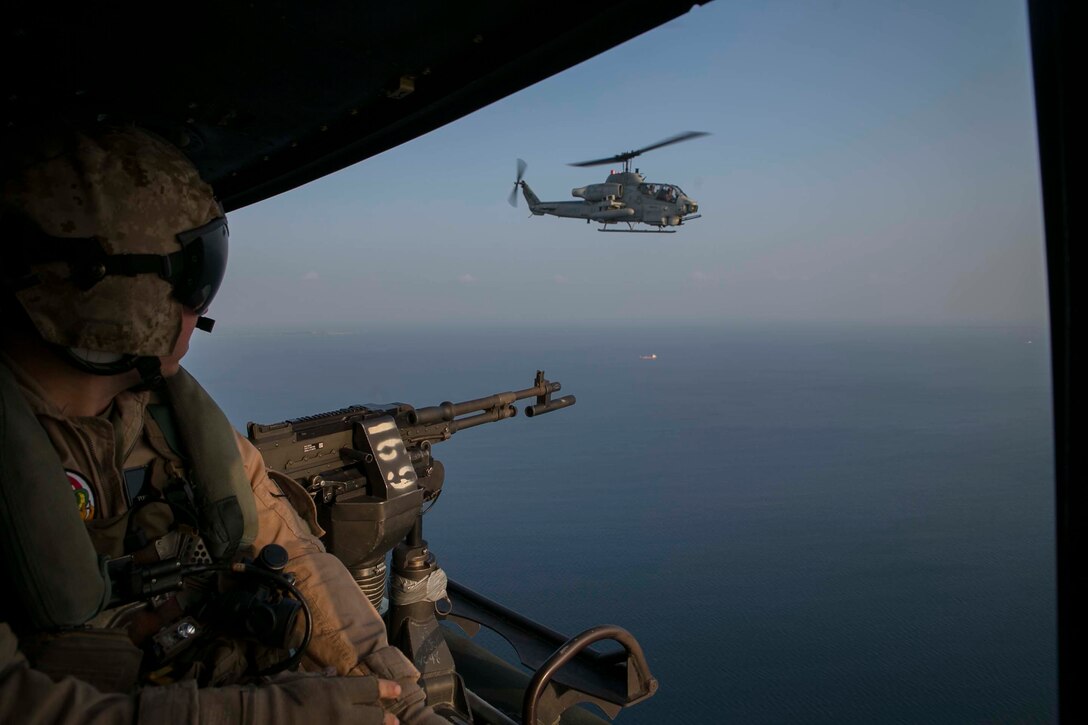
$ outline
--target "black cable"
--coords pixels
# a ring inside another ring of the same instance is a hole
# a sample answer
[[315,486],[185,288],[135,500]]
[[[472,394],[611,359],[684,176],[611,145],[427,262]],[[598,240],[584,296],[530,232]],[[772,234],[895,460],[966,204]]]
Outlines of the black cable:
[[299,646],[288,650],[288,657],[256,673],[259,676],[269,676],[294,667],[300,662],[311,640],[313,618],[305,597],[287,576],[248,563],[237,563],[235,564],[207,564],[184,566],[180,575],[184,578],[209,573],[252,574],[271,581],[280,588],[285,589],[300,603],[304,617],[304,625],[303,638]]
[[432,509],[436,503],[442,492],[442,488],[436,492],[433,498],[432,498],[427,502],[427,506],[421,510],[420,515],[424,515]]

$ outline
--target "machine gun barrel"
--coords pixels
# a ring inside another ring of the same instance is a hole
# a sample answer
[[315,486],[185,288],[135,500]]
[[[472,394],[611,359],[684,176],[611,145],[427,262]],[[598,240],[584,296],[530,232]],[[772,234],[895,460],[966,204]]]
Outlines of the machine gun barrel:
[[[548,410],[538,410],[533,413],[526,413],[530,416],[573,404],[574,396],[568,396],[549,403],[551,393],[561,390],[561,383],[544,380],[542,371],[538,371],[534,385],[522,390],[499,393],[486,397],[455,403],[447,401],[435,406],[420,408],[408,412],[407,419],[410,425],[431,425],[436,423],[457,421],[459,429],[514,416],[516,411],[487,420],[479,420],[468,425],[464,423],[477,418],[458,419],[458,416],[480,411],[502,410],[511,408],[514,402],[528,398],[538,397],[538,405],[533,407],[547,406]],[[569,398],[569,402],[557,406],[559,402]]]
[[464,418],[457,418],[449,421],[450,425],[449,430],[452,433],[479,425],[497,421],[503,419],[515,417],[517,413],[517,409],[514,405],[507,404]]

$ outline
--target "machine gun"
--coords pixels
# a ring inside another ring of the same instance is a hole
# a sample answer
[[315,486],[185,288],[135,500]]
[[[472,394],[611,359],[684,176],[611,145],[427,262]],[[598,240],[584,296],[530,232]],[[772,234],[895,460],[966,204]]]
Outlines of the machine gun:
[[[522,723],[552,722],[573,703],[592,702],[613,718],[621,708],[651,696],[657,687],[635,638],[618,627],[597,627],[569,639],[447,579],[422,536],[423,505],[441,495],[445,467],[432,456],[432,447],[461,430],[517,416],[516,401],[536,398],[524,411],[528,418],[574,405],[575,396],[551,397],[562,388],[538,370],[532,387],[461,402],[418,408],[405,404],[359,405],[267,425],[248,423],[248,435],[275,476],[284,473],[306,488],[317,504],[318,522],[327,532],[325,546],[344,563],[365,595],[386,618],[390,642],[400,647],[419,670],[429,705],[454,722],[517,723],[509,716],[520,714]],[[488,702],[474,691],[486,687],[509,693],[511,686],[495,687],[497,680],[510,681],[512,667],[439,625],[438,619],[454,621],[471,636],[484,626],[497,632],[515,647],[523,663],[537,672],[531,682],[522,682],[523,702]],[[603,655],[586,648],[600,639],[616,639],[624,651]],[[482,684],[466,687],[462,674],[471,668]],[[392,574],[385,561],[392,550]],[[457,668],[456,661],[474,666]],[[481,661],[491,663],[478,672]]]
[[421,529],[422,503],[438,498],[444,481],[444,466],[432,456],[432,446],[465,429],[514,417],[518,413],[514,402],[535,397],[536,402],[525,410],[528,418],[575,404],[575,396],[552,399],[552,394],[561,390],[561,383],[546,380],[543,371],[538,371],[532,387],[457,403],[448,402],[418,409],[408,404],[358,405],[269,425],[248,423],[248,436],[261,453],[268,468],[285,473],[307,488],[318,504],[319,522],[328,533],[327,548],[341,559],[380,613],[387,610],[385,555],[415,527]]
[[[561,389],[561,383],[546,380],[542,371],[538,371],[532,387],[458,403],[444,402],[436,406],[417,408],[407,404],[358,405],[269,425],[248,423],[248,434],[270,468],[282,471],[305,485],[318,501],[326,504],[367,498],[385,501],[411,493],[418,483],[425,500],[433,500],[441,492],[442,470],[430,453],[433,444],[447,440],[461,430],[514,417],[517,413],[516,401],[536,397],[536,403],[526,408],[525,415],[531,417],[574,405],[575,396],[552,399],[551,395]],[[356,475],[361,464],[364,476]]]

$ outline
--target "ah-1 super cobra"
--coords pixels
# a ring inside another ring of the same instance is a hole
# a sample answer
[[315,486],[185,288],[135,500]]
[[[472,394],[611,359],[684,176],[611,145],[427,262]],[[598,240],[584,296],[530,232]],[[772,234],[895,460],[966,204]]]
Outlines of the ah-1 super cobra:
[[[675,185],[664,183],[647,183],[637,168],[631,171],[631,160],[645,152],[683,141],[707,135],[707,133],[689,131],[636,150],[624,152],[610,157],[571,164],[579,168],[623,162],[623,171],[611,173],[605,182],[572,189],[572,196],[579,197],[584,201],[541,201],[523,179],[527,164],[521,159],[517,159],[517,176],[508,202],[513,206],[517,206],[517,191],[520,186],[532,214],[584,219],[602,224],[598,231],[657,233],[675,233],[674,229],[664,229],[699,217],[698,204]],[[636,223],[650,225],[656,229],[634,229]],[[627,228],[609,228],[609,224],[626,223]]]

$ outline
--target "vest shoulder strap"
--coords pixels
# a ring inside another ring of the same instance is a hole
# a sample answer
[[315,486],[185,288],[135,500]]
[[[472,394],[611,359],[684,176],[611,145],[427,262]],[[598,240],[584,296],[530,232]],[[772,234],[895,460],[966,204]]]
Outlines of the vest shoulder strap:
[[182,369],[166,380],[165,386],[173,419],[174,434],[168,433],[165,427],[159,426],[167,440],[173,434],[184,450],[189,463],[201,521],[201,534],[212,556],[217,559],[230,558],[237,550],[251,546],[257,536],[257,511],[251,484],[246,474],[236,440],[236,434],[225,415],[208,394],[186,370]]
[[73,499],[73,493],[59,458],[7,366],[0,362],[0,547],[8,577],[30,626],[39,630],[82,625],[98,613],[110,599],[109,579],[105,571],[105,560],[97,555]]
[[184,458],[185,454],[170,407],[163,403],[153,402],[146,405],[146,410],[154,421],[170,449],[178,456]]

